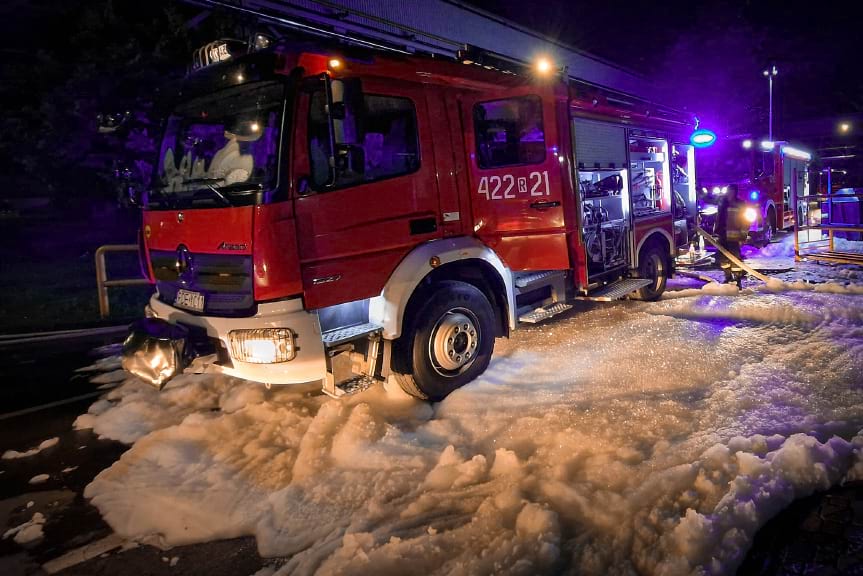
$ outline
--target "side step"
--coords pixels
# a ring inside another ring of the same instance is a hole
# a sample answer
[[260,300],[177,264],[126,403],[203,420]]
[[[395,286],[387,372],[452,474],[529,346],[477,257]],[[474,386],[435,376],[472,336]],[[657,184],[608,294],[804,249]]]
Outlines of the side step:
[[[328,367],[321,391],[335,399],[367,390],[376,381],[375,376],[378,369],[378,359],[382,338],[382,326],[374,323],[367,323],[333,330],[321,334],[326,350]],[[355,372],[354,346],[352,343],[363,339],[367,340],[367,350],[365,358],[356,358],[362,361],[357,369],[360,373]]]
[[377,380],[366,375],[360,375],[335,385],[332,394],[325,386],[323,390],[326,394],[334,398],[338,398],[355,394],[365,391],[375,383]]
[[641,288],[651,284],[652,280],[646,279],[635,278],[631,279],[623,279],[605,286],[585,296],[579,296],[575,299],[591,301],[613,301],[618,300],[632,293]]
[[519,317],[519,322],[533,324],[535,324],[562,313],[572,308],[572,305],[561,302],[558,302],[538,308],[531,312],[524,314]]
[[548,270],[546,271],[534,272],[530,273],[516,274],[514,278],[514,283],[521,293],[526,292],[532,289],[554,283],[558,279],[563,280],[566,272],[557,270]]
[[335,329],[322,334],[322,339],[325,346],[331,348],[374,333],[382,330],[382,326],[374,323],[367,323],[359,325]]

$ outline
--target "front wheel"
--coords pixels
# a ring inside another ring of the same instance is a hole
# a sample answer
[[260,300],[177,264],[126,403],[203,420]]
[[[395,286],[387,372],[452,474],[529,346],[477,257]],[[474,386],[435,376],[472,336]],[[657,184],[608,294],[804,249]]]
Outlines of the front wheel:
[[664,291],[666,286],[668,274],[668,268],[666,256],[659,245],[654,244],[643,251],[639,260],[639,277],[643,279],[648,279],[652,282],[646,286],[639,289],[636,293],[637,298],[641,300],[652,301],[658,300]]
[[393,370],[400,385],[409,395],[438,402],[455,390],[477,377],[487,368],[493,351],[495,334],[494,323],[495,315],[490,303],[483,293],[473,285],[456,281],[448,281],[437,284],[413,317],[407,321],[405,333],[394,343]]

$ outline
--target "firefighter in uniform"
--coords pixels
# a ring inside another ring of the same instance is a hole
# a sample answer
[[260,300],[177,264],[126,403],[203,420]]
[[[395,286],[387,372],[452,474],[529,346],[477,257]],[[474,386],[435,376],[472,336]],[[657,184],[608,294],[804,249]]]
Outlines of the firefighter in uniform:
[[[727,192],[719,202],[716,223],[716,233],[721,246],[738,259],[742,260],[740,247],[746,236],[748,227],[744,217],[744,204],[738,199],[738,188],[736,184],[732,184],[727,187]],[[745,272],[724,255],[718,251],[717,258],[725,276],[725,283],[735,282],[740,287]]]

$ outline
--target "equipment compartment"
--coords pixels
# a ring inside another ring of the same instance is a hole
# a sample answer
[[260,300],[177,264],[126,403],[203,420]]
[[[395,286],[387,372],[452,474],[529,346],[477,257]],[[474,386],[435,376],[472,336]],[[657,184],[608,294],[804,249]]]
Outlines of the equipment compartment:
[[579,173],[579,185],[582,202],[582,229],[588,264],[589,275],[600,274],[626,265],[628,258],[627,226],[628,217],[628,186],[625,169],[600,169],[587,171],[582,169]]

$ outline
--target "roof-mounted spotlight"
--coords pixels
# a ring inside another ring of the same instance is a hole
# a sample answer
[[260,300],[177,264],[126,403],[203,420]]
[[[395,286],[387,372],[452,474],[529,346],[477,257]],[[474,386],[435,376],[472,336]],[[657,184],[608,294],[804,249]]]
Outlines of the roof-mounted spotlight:
[[541,56],[536,59],[534,67],[539,74],[544,76],[549,74],[553,71],[554,67],[552,62],[549,58],[545,56]]

